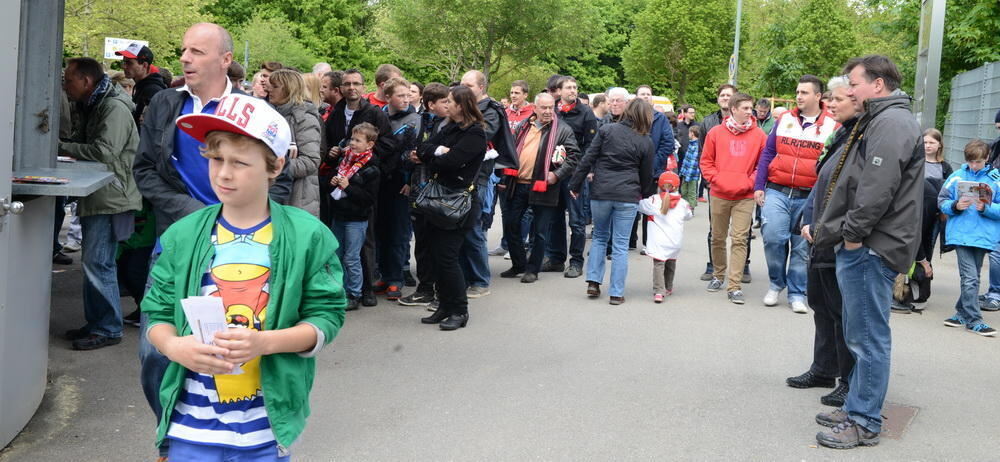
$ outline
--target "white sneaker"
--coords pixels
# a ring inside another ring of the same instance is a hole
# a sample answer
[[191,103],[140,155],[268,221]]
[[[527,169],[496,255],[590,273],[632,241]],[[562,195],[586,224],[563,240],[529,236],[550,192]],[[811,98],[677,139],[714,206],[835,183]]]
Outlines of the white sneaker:
[[83,248],[81,242],[69,241],[63,245],[62,250],[67,253],[70,253],[79,251]]
[[791,308],[794,313],[804,314],[808,313],[808,307],[802,300],[797,300],[790,303]]
[[763,299],[764,306],[774,306],[778,304],[778,299],[781,291],[777,291],[770,288]]
[[509,251],[505,253],[503,258],[506,260],[511,260],[511,257]]

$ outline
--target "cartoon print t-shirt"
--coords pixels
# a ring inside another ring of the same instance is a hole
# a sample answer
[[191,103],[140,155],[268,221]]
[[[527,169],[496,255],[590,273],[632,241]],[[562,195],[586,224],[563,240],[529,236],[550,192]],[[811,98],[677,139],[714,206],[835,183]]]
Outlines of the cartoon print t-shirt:
[[[275,441],[265,409],[260,380],[260,357],[240,365],[244,373],[236,375],[207,375],[189,371],[173,412],[167,437],[196,443],[241,448],[251,448],[271,444]],[[260,331],[264,329],[269,297],[270,256],[269,247],[273,236],[270,218],[250,229],[240,229],[229,224],[220,215],[213,232],[212,239],[215,255],[202,280],[201,296],[222,297],[229,326],[247,328]]]

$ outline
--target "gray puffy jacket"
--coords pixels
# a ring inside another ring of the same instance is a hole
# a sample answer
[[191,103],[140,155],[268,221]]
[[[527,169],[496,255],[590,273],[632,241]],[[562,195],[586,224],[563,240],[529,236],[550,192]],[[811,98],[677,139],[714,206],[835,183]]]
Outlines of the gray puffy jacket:
[[289,205],[301,208],[318,217],[319,213],[319,195],[318,168],[320,160],[321,128],[322,122],[317,109],[310,101],[298,104],[289,102],[275,107],[275,108],[289,123],[298,152],[296,159],[289,158],[287,169],[294,179]]

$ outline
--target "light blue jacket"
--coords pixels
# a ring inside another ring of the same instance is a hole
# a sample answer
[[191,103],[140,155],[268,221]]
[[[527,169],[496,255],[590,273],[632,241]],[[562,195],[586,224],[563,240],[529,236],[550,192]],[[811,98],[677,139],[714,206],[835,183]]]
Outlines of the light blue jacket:
[[[973,172],[966,163],[947,178],[938,196],[938,205],[941,211],[949,216],[945,239],[947,244],[974,247],[993,250],[1000,239],[1000,170],[993,167],[988,166],[977,172]],[[986,206],[982,212],[978,211],[974,205],[962,211],[956,210],[954,206],[958,198],[958,185],[960,181],[973,181],[987,184],[993,191],[992,202]]]

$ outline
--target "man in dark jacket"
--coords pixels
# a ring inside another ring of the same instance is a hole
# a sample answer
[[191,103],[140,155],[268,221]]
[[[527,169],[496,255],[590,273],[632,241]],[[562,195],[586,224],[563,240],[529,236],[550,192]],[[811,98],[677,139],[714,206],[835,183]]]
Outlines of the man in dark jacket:
[[881,413],[888,388],[890,369],[891,336],[889,318],[894,277],[912,266],[919,245],[924,161],[924,152],[920,127],[910,110],[909,97],[899,90],[901,76],[894,63],[885,56],[870,55],[850,60],[845,68],[850,82],[849,96],[864,111],[845,144],[844,153],[846,159],[833,174],[825,211],[815,220],[813,234],[816,246],[839,246],[836,254],[837,278],[845,303],[843,310],[844,336],[856,362],[844,408],[816,416],[818,422],[834,427],[833,431],[817,433],[818,444],[841,449],[877,444],[882,427]]
[[[379,135],[373,153],[380,165],[397,151],[395,137],[389,136],[392,132],[387,114],[378,107],[368,102],[362,95],[364,88],[364,77],[358,69],[350,69],[345,71],[341,81],[341,93],[343,98],[334,108],[325,125],[325,144],[328,148],[319,170],[320,202],[320,219],[329,225],[332,219],[330,212],[331,192],[330,180],[335,176],[337,165],[328,154],[336,154],[333,158],[339,158],[339,151],[345,147],[355,126],[366,121],[377,128]],[[362,305],[367,306],[375,306],[377,302],[373,289],[376,265],[374,238],[374,223],[369,223],[365,245],[362,254],[364,281],[362,292]]]
[[481,165],[477,181],[477,191],[482,209],[478,217],[474,217],[475,222],[472,229],[468,232],[460,253],[460,261],[468,286],[467,297],[477,298],[490,294],[489,288],[491,280],[485,231],[492,225],[494,208],[493,192],[489,186],[491,176],[495,168],[509,168],[516,165],[512,136],[503,106],[486,94],[487,82],[485,75],[477,70],[470,70],[463,75],[461,85],[468,87],[478,99],[477,106],[483,115],[488,146],[487,154]]
[[696,118],[696,111],[694,107],[687,104],[681,106],[678,116],[677,128],[675,132],[678,148],[677,152],[678,158],[678,165],[682,165],[688,148],[689,138],[689,129],[697,123]]
[[[552,222],[546,252],[546,259],[543,263],[541,271],[561,272],[565,270],[564,276],[570,278],[581,277],[583,270],[584,258],[583,254],[586,242],[586,224],[583,211],[583,201],[590,198],[576,199],[572,198],[566,181],[560,184],[560,197],[555,218]],[[576,79],[565,75],[559,83],[559,100],[556,104],[559,118],[561,122],[572,128],[581,152],[586,152],[597,131],[597,120],[589,106],[581,103],[578,97],[578,85]],[[566,226],[565,212],[569,215],[570,239],[567,253]],[[568,252],[570,262],[568,268],[565,265]]]
[[523,217],[529,206],[533,210],[535,234],[530,259],[526,254],[524,245],[509,245],[512,268],[502,273],[501,277],[515,277],[523,272],[521,283],[535,282],[542,263],[547,232],[552,219],[556,218],[561,185],[556,183],[566,183],[573,173],[580,154],[573,131],[557,117],[554,110],[555,100],[550,94],[541,93],[536,96],[534,104],[534,115],[515,126],[515,141],[518,147],[519,168],[505,169],[503,175],[511,177],[502,193],[506,195],[506,208],[503,215],[504,234],[508,242],[516,243],[521,242]]
[[155,94],[168,86],[161,74],[155,70],[152,64],[155,57],[149,48],[137,42],[133,42],[125,49],[114,53],[123,57],[122,68],[125,76],[134,80],[135,84],[132,96],[132,101],[135,106],[133,116],[136,126],[140,126],[142,115]]
[[[199,112],[214,113],[219,100],[231,93],[235,93],[227,76],[228,66],[232,59],[233,42],[228,32],[219,25],[202,23],[193,26],[185,33],[182,44],[185,51],[180,59],[185,74],[186,84],[178,89],[158,92],[152,99],[145,114],[133,171],[139,192],[152,204],[156,222],[156,235],[160,235],[173,223],[205,206],[219,202],[211,188],[208,176],[208,160],[201,155],[201,144],[176,128],[175,121],[180,115]],[[169,360],[149,344],[145,335],[140,335],[141,382],[146,399],[159,420],[160,413],[159,388]],[[291,192],[292,178],[285,170],[270,189],[271,198],[280,203],[286,202]],[[145,332],[147,318],[144,313],[141,318],[141,332]],[[162,456],[166,456],[167,442],[159,449]],[[159,252],[155,251],[150,263],[154,264]]]

